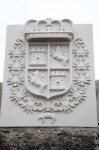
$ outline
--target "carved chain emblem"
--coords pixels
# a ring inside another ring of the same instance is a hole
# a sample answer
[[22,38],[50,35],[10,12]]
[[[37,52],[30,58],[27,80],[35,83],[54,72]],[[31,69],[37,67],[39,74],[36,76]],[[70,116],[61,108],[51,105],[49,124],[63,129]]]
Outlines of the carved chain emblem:
[[[90,65],[88,61],[89,54],[89,50],[87,49],[86,48],[84,43],[82,39],[80,38],[76,40],[75,40],[72,53],[73,53],[73,62],[72,66],[73,70],[72,71],[73,81],[72,86],[69,91],[68,91],[62,96],[57,97],[59,98],[53,98],[49,100],[45,98],[41,98],[38,96],[30,92],[25,86],[24,82],[25,62],[25,45],[23,41],[18,39],[15,43],[12,50],[11,49],[9,53],[11,60],[12,61],[8,64],[9,74],[7,83],[11,88],[10,100],[14,102],[21,106],[27,113],[29,112],[33,113],[40,112],[44,112],[43,113],[39,115],[37,119],[42,121],[42,123],[46,123],[46,119],[51,119],[51,123],[55,123],[56,119],[55,113],[59,112],[62,113],[62,112],[67,113],[72,112],[75,107],[79,104],[86,100],[87,94],[86,96],[87,85],[90,84]],[[29,71],[28,78],[29,84],[33,85],[34,89],[38,87],[38,93],[43,93],[46,89],[48,85],[47,86],[46,73],[45,69],[43,74],[40,69],[39,69],[34,69],[32,70],[34,71]],[[66,79],[66,72],[63,68],[63,70],[59,69],[51,69],[50,73],[50,77],[51,81],[50,84],[50,88],[57,90],[64,89],[65,87],[64,83]],[[61,62],[62,67],[66,67],[69,60],[69,57],[62,51],[61,50],[60,46],[56,45],[56,46],[52,47],[53,51],[52,50],[50,51],[51,59],[55,59],[56,63],[57,61]],[[34,49],[32,49],[33,55],[32,53],[33,59],[29,62],[30,68],[27,70],[31,70],[31,66],[35,67],[35,63],[36,65],[41,64],[41,66],[45,66],[46,62],[46,59],[44,59],[46,54],[44,49],[41,49],[41,55],[37,55],[37,50],[34,54]],[[61,78],[56,78],[60,75],[61,73]],[[41,61],[43,63],[38,63]]]

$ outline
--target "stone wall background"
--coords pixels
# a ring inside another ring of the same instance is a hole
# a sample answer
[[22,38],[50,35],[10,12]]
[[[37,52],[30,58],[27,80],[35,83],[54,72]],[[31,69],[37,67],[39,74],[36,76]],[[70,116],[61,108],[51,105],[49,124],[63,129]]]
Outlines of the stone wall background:
[[2,83],[0,83],[0,112],[1,110],[1,104],[2,92]]
[[99,124],[99,80],[97,80],[96,83],[96,95],[97,103],[97,107],[98,119],[98,126]]
[[[28,128],[0,128],[0,150],[99,150],[99,127],[95,128],[74,128],[70,127],[50,128],[36,128],[32,127],[30,128],[26,127]],[[97,99],[98,117],[98,123],[99,121],[99,81],[96,81],[96,95]],[[0,106],[1,104],[2,84],[3,83],[0,83]]]

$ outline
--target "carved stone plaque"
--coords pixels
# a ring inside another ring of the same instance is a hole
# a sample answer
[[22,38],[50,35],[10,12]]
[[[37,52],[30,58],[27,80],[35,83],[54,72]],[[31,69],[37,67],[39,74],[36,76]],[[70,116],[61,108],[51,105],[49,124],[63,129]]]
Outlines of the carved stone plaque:
[[6,48],[5,65],[4,76],[3,89],[3,93],[1,105],[0,122],[0,126],[10,127],[13,126],[70,126],[97,127],[96,99],[95,92],[94,69],[93,63],[92,26],[90,25],[74,25],[71,21],[67,19],[61,20],[53,20],[48,18],[48,19],[39,21],[33,20],[27,21],[25,25],[14,25],[8,26],[7,31],[7,39]]

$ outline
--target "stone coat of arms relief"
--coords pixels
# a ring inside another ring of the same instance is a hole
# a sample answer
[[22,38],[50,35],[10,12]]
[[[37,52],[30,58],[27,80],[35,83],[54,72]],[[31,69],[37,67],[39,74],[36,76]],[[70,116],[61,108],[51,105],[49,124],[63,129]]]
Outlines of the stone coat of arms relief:
[[10,89],[10,98],[13,103],[16,103],[23,109],[24,113],[29,113],[27,114],[39,112],[37,119],[42,124],[46,124],[46,120],[49,120],[50,124],[54,124],[58,119],[56,115],[57,113],[66,114],[73,113],[73,111],[77,106],[85,101],[87,96],[86,92],[91,81],[90,76],[90,64],[88,60],[89,56],[89,50],[87,46],[82,37],[75,38],[73,29],[73,25],[71,21],[66,19],[61,21],[57,20],[48,19],[39,21],[34,20],[30,20],[26,23],[25,28],[25,42],[20,39],[16,39],[15,43],[9,53],[9,57],[11,61],[8,65],[9,73],[7,83]]

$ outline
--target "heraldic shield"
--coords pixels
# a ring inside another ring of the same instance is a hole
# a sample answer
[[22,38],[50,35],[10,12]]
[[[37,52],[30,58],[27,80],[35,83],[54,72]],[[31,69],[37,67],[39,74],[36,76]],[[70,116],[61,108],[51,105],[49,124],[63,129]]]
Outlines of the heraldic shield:
[[70,89],[72,82],[72,65],[71,61],[72,59],[71,50],[71,46],[73,35],[72,26],[73,26],[71,21],[67,19],[61,21],[57,20],[53,20],[49,18],[45,20],[35,21],[37,20],[31,20],[26,23],[25,33],[26,45],[26,55],[27,59],[26,64],[26,71],[25,84],[27,89],[33,94],[44,97],[48,99],[49,99],[56,96],[61,95],[68,91]]
[[68,91],[72,83],[72,76],[71,57],[71,46],[70,42],[52,42],[40,43],[28,42],[27,47],[27,54],[26,74],[26,78],[25,80],[27,89],[33,94],[44,97],[48,99],[49,99],[58,95],[61,95]]

